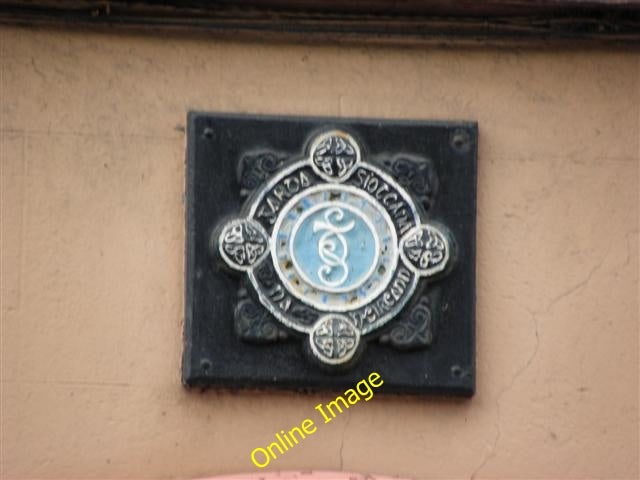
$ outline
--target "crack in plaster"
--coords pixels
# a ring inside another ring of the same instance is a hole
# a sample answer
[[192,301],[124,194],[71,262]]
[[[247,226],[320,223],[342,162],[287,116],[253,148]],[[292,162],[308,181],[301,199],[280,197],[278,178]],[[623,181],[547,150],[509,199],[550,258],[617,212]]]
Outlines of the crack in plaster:
[[43,82],[48,83],[48,80],[46,76],[43,71],[39,69],[35,62],[35,58],[32,57],[30,60],[31,65],[34,72],[41,78]]
[[[473,470],[469,478],[472,480],[476,478],[478,474],[496,454],[496,448],[502,434],[500,426],[501,420],[501,403],[503,396],[512,389],[516,382],[532,364],[537,355],[540,346],[539,331],[539,315],[549,313],[557,303],[579,291],[586,287],[591,281],[596,272],[602,267],[610,252],[607,252],[601,261],[590,270],[585,279],[579,282],[551,299],[545,308],[540,310],[527,310],[532,317],[535,337],[535,345],[526,362],[515,373],[506,387],[500,391],[496,399],[496,418],[495,425],[496,433],[490,449],[486,456],[482,460],[478,466]],[[627,240],[627,257],[618,269],[628,264],[630,257],[630,250]],[[627,237],[634,233],[630,232]]]
[[351,417],[351,412],[349,412],[345,425],[342,432],[341,441],[339,452],[339,459],[340,461],[339,466],[339,470],[342,471],[343,469],[343,465],[344,461],[343,457],[344,439]]

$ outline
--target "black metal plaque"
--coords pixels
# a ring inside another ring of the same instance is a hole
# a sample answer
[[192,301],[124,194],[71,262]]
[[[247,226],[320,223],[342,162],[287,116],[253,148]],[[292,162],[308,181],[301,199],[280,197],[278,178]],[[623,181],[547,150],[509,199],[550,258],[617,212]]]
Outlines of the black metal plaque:
[[191,113],[188,120],[185,348],[183,362],[183,381],[186,386],[315,390],[342,390],[375,371],[384,379],[383,392],[442,393],[470,396],[474,393],[475,237],[477,125],[473,122],[439,122],[261,116]]

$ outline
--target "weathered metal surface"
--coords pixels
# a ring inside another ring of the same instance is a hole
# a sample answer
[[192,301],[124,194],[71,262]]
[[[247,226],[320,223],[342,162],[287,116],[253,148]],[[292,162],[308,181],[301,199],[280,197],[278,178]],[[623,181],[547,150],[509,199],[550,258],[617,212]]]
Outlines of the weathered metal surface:
[[232,116],[190,114],[187,195],[187,301],[183,374],[186,385],[315,389],[337,389],[373,370],[384,376],[386,392],[441,392],[470,395],[474,387],[474,321],[476,126],[469,122],[423,122]]

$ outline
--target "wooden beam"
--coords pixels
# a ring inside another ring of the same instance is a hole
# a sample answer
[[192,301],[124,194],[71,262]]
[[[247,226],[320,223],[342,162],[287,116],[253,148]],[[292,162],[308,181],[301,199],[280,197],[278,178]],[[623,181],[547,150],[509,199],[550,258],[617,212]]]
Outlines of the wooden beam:
[[536,1],[514,0],[491,0],[482,2],[470,0],[260,0],[207,2],[203,1],[139,1],[135,2],[98,0],[28,1],[0,1],[0,24],[37,25],[55,25],[67,27],[133,29],[138,30],[208,32],[223,36],[304,41],[356,41],[392,43],[499,44],[597,44],[627,47],[640,45],[640,0],[546,0]]

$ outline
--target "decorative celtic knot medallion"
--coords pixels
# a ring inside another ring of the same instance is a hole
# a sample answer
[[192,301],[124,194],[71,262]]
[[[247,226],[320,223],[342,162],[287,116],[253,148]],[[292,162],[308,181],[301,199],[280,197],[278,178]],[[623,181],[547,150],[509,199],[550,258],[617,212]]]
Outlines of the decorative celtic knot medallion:
[[[261,304],[284,326],[307,335],[311,354],[322,363],[329,366],[348,363],[360,347],[360,338],[382,327],[396,316],[410,300],[421,277],[428,277],[445,270],[451,259],[451,235],[442,227],[422,222],[416,205],[406,190],[386,172],[361,158],[361,150],[356,140],[346,132],[332,129],[313,138],[308,157],[294,162],[272,176],[256,190],[245,206],[246,216],[226,222],[217,239],[219,254],[230,269],[246,272]],[[261,262],[271,262],[277,276],[277,290],[260,282],[254,270]],[[290,308],[299,302],[316,314],[317,321],[311,324],[291,313]],[[268,246],[270,256],[264,256]]]
[[[438,331],[456,330],[445,325],[453,298],[441,290],[460,268],[461,259],[473,259],[473,245],[465,235],[474,228],[459,228],[461,218],[475,219],[475,208],[437,203],[447,200],[439,173],[430,156],[444,147],[396,151],[375,148],[375,138],[366,133],[373,127],[339,126],[340,122],[316,120],[306,124],[312,127],[297,145],[284,141],[276,148],[263,148],[270,141],[275,143],[279,137],[265,135],[254,144],[235,145],[232,138],[218,137],[217,129],[200,125],[191,126],[198,134],[196,145],[204,144],[202,155],[221,156],[236,163],[237,197],[243,202],[217,218],[208,214],[208,238],[202,237],[192,242],[205,242],[209,265],[190,264],[199,287],[198,276],[210,278],[208,294],[195,307],[219,308],[216,298],[225,304],[234,300],[217,296],[232,282],[242,281],[229,322],[234,322],[236,352],[257,348],[292,351],[298,338],[302,340],[301,356],[295,367],[322,376],[337,372],[354,372],[372,362],[380,349],[393,349],[400,357],[408,351],[429,351],[438,344]],[[454,160],[439,157],[438,162],[447,175],[447,161],[469,161],[472,175],[465,177],[471,203],[475,205],[475,144],[460,151],[459,143],[452,140],[458,129],[434,127]],[[455,364],[462,394],[467,392],[473,365],[472,348],[446,366],[448,375]],[[473,319],[465,318],[457,328],[466,343],[473,337]],[[205,363],[195,367],[206,377],[214,362],[207,357]],[[409,144],[420,145],[419,138],[407,143],[399,133],[397,149]],[[475,140],[475,127],[466,127],[466,141]],[[230,117],[226,123],[241,124],[242,117]],[[218,146],[217,150],[207,150],[207,138]],[[465,297],[472,301],[473,291],[464,286]],[[471,268],[464,274],[472,289]],[[191,185],[199,185],[198,179],[190,176]],[[222,180],[209,188],[225,187]],[[403,126],[393,126],[403,135]],[[226,345],[219,351],[233,351]],[[192,313],[187,306],[187,322]],[[437,215],[439,209],[450,215]]]
[[263,227],[259,223],[248,220],[235,220],[226,225],[220,237],[220,253],[225,262],[234,269],[243,271],[247,271],[258,262],[267,251],[267,247],[268,239]]

